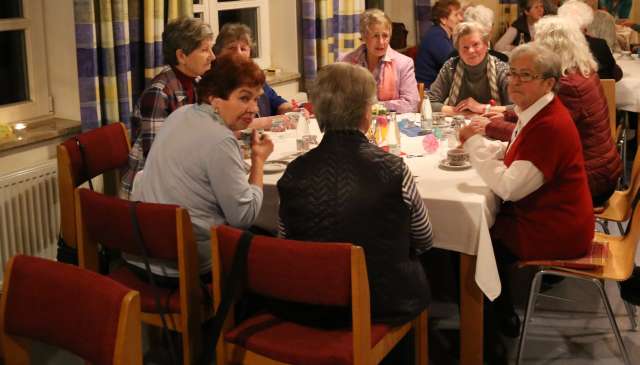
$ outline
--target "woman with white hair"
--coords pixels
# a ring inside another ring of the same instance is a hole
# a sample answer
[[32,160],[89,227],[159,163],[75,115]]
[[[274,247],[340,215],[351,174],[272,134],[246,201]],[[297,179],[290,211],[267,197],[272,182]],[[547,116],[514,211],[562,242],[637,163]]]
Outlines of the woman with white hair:
[[[488,34],[490,35],[493,29],[494,21],[494,12],[488,7],[482,5],[468,6],[464,12],[464,22],[475,22],[485,27]],[[489,54],[506,63],[509,59],[507,55],[491,48],[491,45],[489,41]],[[459,55],[457,48],[451,53],[450,58],[455,57]]]
[[457,114],[465,112],[478,113],[503,112],[510,103],[507,93],[507,81],[508,65],[488,53],[488,42],[489,34],[486,28],[478,23],[472,22],[464,22],[457,25],[454,32],[454,44],[459,53],[459,57],[454,57],[447,60],[441,69],[429,92],[429,96],[433,110],[450,114]]
[[418,92],[413,60],[406,56],[392,49],[389,44],[391,38],[392,26],[391,20],[385,13],[378,9],[368,9],[360,15],[360,31],[363,44],[357,49],[341,58],[341,61],[362,66],[368,69],[373,75],[377,85],[377,98],[390,110],[394,110],[400,113],[417,112],[420,98]]
[[[580,134],[589,186],[594,206],[601,206],[614,191],[622,170],[622,164],[610,133],[607,101],[596,70],[597,64],[590,52],[586,40],[578,27],[572,22],[558,16],[549,16],[540,20],[536,25],[536,43],[549,48],[561,58],[562,76],[559,81],[557,95],[569,111]],[[507,141],[515,127],[515,123],[510,123],[497,119],[489,123],[485,129],[487,136]],[[512,119],[513,116],[505,115],[505,119]]]
[[579,0],[569,0],[558,9],[558,15],[566,19],[575,23],[583,32],[588,43],[591,52],[595,58],[598,64],[598,74],[601,79],[614,79],[618,82],[622,77],[622,70],[617,64],[606,41],[600,38],[594,37],[586,34],[587,28],[593,21],[594,17],[593,8],[583,1]]

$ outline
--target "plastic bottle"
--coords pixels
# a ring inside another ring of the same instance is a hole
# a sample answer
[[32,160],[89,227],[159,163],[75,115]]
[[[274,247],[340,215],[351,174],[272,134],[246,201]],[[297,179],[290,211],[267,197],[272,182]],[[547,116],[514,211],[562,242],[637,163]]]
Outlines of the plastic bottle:
[[400,133],[399,128],[397,123],[396,112],[394,111],[390,111],[389,117],[387,137],[387,144],[389,153],[395,154],[396,155],[400,155],[401,151],[401,144]]
[[304,152],[308,151],[309,147],[309,137],[310,133],[308,120],[301,114],[298,120],[296,128],[296,144],[298,152]]
[[433,119],[433,115],[430,101],[428,97],[424,97],[420,110],[421,118],[421,129],[428,130],[432,129]]

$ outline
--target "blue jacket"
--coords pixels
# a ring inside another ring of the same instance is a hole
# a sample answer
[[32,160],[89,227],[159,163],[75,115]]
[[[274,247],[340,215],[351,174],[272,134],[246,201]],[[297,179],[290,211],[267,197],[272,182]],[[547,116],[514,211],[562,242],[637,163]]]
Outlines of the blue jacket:
[[453,44],[446,31],[439,25],[435,25],[430,28],[421,41],[418,55],[416,61],[416,78],[418,82],[423,82],[427,88],[436,78],[440,69],[444,63],[449,57],[450,53],[454,50]]

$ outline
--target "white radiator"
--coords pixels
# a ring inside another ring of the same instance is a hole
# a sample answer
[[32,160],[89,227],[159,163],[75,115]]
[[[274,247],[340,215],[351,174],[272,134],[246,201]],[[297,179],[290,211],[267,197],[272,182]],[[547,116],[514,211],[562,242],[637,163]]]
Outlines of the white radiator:
[[57,239],[60,223],[59,202],[56,160],[51,160],[41,164],[0,177],[0,286],[3,279],[5,266],[8,260],[16,254],[23,254],[55,259],[57,247]]

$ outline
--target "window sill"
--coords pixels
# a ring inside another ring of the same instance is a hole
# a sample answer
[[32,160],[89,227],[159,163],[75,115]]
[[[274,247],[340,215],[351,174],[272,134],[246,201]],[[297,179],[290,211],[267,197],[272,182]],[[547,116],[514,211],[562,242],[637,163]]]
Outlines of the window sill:
[[283,71],[278,73],[265,72],[266,82],[271,86],[282,84],[292,81],[298,81],[301,77],[300,73],[296,72],[287,71]]
[[81,132],[80,121],[76,121],[58,118],[51,118],[41,121],[29,123],[26,129],[18,134],[8,138],[0,139],[0,153],[10,152],[15,149],[26,147],[58,138],[67,137]]

